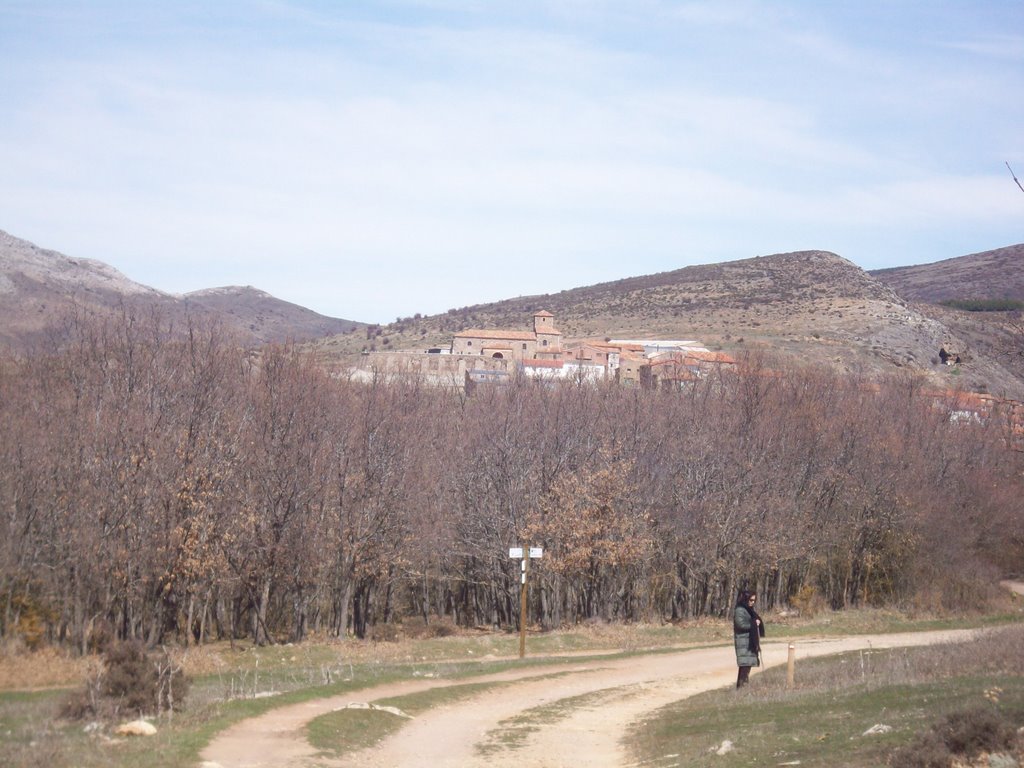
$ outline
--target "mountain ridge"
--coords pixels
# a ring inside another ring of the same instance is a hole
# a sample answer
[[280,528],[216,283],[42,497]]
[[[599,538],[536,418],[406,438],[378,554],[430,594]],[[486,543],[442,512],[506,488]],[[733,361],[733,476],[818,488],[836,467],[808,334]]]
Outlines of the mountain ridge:
[[[851,375],[871,375],[901,370],[922,373],[943,386],[997,394],[1024,401],[1024,354],[1012,356],[1020,337],[1013,316],[957,312],[934,303],[951,282],[976,294],[1004,292],[1023,274],[1024,244],[935,263],[867,272],[839,254],[823,250],[797,251],[687,267],[569,289],[452,309],[438,315],[405,317],[384,326],[321,316],[252,286],[220,286],[173,296],[134,282],[103,262],[68,257],[0,232],[0,340],[13,347],[26,341],[74,304],[107,313],[125,301],[138,302],[174,315],[215,318],[250,344],[289,340],[309,345],[328,367],[341,369],[365,363],[365,352],[446,347],[455,332],[469,328],[527,329],[535,312],[550,311],[566,339],[622,337],[694,338],[729,354],[768,353],[802,365],[824,365]],[[955,369],[940,365],[939,349],[956,354],[964,363]]]
[[355,331],[364,325],[355,321],[327,317],[252,287],[229,286],[180,294],[167,293],[131,280],[113,267],[99,260],[75,258],[44,248],[0,230],[0,341],[11,347],[23,347],[69,311],[78,310],[102,315],[115,311],[126,304],[154,307],[171,317],[183,318],[195,315],[221,322],[245,343],[254,344],[289,341],[303,342],[322,336]]

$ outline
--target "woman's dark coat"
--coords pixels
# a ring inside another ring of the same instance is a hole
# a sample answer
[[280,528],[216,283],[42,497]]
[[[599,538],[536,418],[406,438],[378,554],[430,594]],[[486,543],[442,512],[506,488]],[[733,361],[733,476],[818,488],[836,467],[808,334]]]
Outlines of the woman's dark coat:
[[759,625],[754,621],[759,618],[757,612],[748,606],[745,600],[737,604],[734,613],[734,640],[738,666],[760,666],[759,652],[760,648],[759,638],[764,636],[764,626],[763,622]]

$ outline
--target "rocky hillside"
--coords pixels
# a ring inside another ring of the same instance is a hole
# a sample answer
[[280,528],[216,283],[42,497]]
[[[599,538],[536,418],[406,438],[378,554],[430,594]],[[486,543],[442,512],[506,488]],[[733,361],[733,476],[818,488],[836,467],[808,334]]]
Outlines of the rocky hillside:
[[[442,315],[407,320],[367,331],[366,335],[329,338],[316,344],[326,360],[339,365],[362,349],[397,349],[449,344],[452,332],[469,327],[528,329],[534,311],[547,310],[555,314],[557,326],[568,337],[650,337],[695,339],[737,355],[751,349],[786,356],[791,362],[828,365],[843,372],[868,374],[904,370],[924,372],[942,386],[961,387],[1018,397],[1024,395],[1023,381],[997,361],[975,351],[971,343],[941,321],[918,310],[891,287],[835,253],[806,251],[700,266],[573,289],[554,294],[518,298],[454,310]],[[965,363],[957,369],[939,365],[938,352],[944,346],[962,352]]]
[[[1020,305],[1024,300],[1024,243],[928,264],[874,271],[870,274],[893,289],[910,302],[916,310],[948,328],[951,334],[974,356],[996,361],[1020,379],[1024,381],[1024,320]],[[989,311],[967,311],[956,307],[989,305]]]
[[71,310],[100,315],[115,311],[126,305],[156,309],[170,319],[183,321],[188,316],[216,319],[247,343],[293,340],[306,341],[323,336],[351,332],[361,327],[360,323],[323,316],[250,287],[213,289],[180,296],[164,293],[132,281],[110,266],[95,260],[73,258],[37,246],[0,230],[0,346],[22,347]]

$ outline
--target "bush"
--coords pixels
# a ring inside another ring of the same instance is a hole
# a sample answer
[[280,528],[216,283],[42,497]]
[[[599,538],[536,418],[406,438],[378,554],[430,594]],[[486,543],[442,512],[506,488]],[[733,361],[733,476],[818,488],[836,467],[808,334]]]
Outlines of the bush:
[[110,645],[104,656],[104,669],[86,682],[85,688],[71,692],[61,704],[61,716],[71,719],[83,719],[90,716],[113,718],[128,714],[141,716],[159,714],[181,708],[188,690],[189,681],[179,667],[174,664],[165,652],[147,653],[140,641],[125,641]]
[[397,642],[400,638],[398,627],[392,623],[373,624],[368,630],[368,637],[375,642]]
[[953,712],[934,728],[951,752],[957,755],[975,756],[983,752],[997,752],[1012,748],[1016,739],[1016,731],[997,709],[992,706],[981,705],[973,708]]
[[59,707],[59,716],[69,720],[83,720],[96,715],[98,708],[95,696],[95,687],[87,683],[85,687],[71,691],[61,700]]
[[54,611],[34,595],[29,587],[25,587],[23,592],[12,594],[10,599],[0,601],[0,612],[13,615],[14,619],[12,626],[7,634],[18,639],[27,649],[35,651],[42,647],[46,639],[47,626],[53,621]]
[[993,753],[1013,750],[1017,739],[1016,731],[1013,726],[996,707],[988,705],[978,706],[952,712],[925,732],[918,735],[912,743],[891,753],[889,764],[897,768],[947,768],[952,765],[955,757],[975,757],[984,752]]
[[941,738],[932,730],[917,736],[912,743],[893,752],[888,763],[895,768],[949,768],[953,763],[953,756]]
[[801,617],[814,617],[826,609],[827,605],[823,597],[813,585],[804,585],[790,598],[789,603],[792,608],[797,611]]

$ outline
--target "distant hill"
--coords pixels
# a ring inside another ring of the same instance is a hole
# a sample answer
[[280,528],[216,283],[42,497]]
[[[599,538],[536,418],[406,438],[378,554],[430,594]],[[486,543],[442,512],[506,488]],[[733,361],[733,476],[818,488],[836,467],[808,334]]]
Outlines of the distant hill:
[[[72,307],[95,313],[113,312],[126,303],[156,308],[176,319],[189,315],[216,318],[250,344],[289,339],[308,342],[327,365],[341,369],[360,361],[365,350],[414,349],[449,345],[454,332],[470,328],[528,329],[535,311],[549,310],[566,338],[649,337],[695,339],[738,356],[750,351],[785,357],[790,363],[827,366],[854,376],[905,370],[925,374],[938,386],[990,392],[1024,400],[1024,339],[1019,313],[960,312],[933,303],[948,298],[1024,298],[1024,246],[1020,245],[931,264],[868,273],[833,252],[811,251],[771,255],[628,278],[564,291],[454,309],[435,316],[406,318],[382,327],[322,316],[251,287],[214,288],[177,297],[134,282],[105,264],[49,251],[0,231],[0,344],[20,346]],[[938,352],[942,347],[961,356],[964,364],[957,368],[939,365]]]
[[[362,349],[398,349],[448,345],[453,332],[467,328],[527,328],[533,311],[552,311],[558,328],[569,338],[600,337],[649,337],[698,339],[708,345],[737,355],[749,350],[787,356],[791,362],[829,366],[844,373],[863,374],[908,370],[926,373],[939,385],[1004,394],[1024,399],[1024,381],[985,354],[976,354],[971,342],[934,317],[919,311],[887,284],[836,254],[823,251],[805,251],[699,266],[572,289],[560,293],[523,297],[451,310],[442,315],[403,320],[356,335],[326,338],[316,343],[317,350],[330,364],[343,365]],[[944,346],[962,353],[966,364],[955,370],[938,365],[938,351]]]
[[252,287],[229,286],[187,293],[181,298],[187,308],[200,307],[219,316],[233,319],[236,325],[245,329],[261,342],[305,341],[340,333],[351,333],[365,325],[361,323],[324,316],[298,305],[278,299],[267,293]]
[[165,293],[133,281],[103,262],[87,259],[75,259],[51,250],[47,250],[0,230],[0,345],[21,347],[73,308],[86,313],[106,314],[126,305],[156,309],[172,319],[193,316],[217,319],[248,344],[292,340],[300,342],[327,335],[348,333],[360,329],[362,324],[347,320],[327,317],[250,287],[228,287],[195,292],[182,296]]
[[907,300],[935,304],[951,300],[989,300],[1008,299],[1024,301],[1024,243],[988,251],[962,256],[928,264],[875,270],[869,274],[894,290]]

